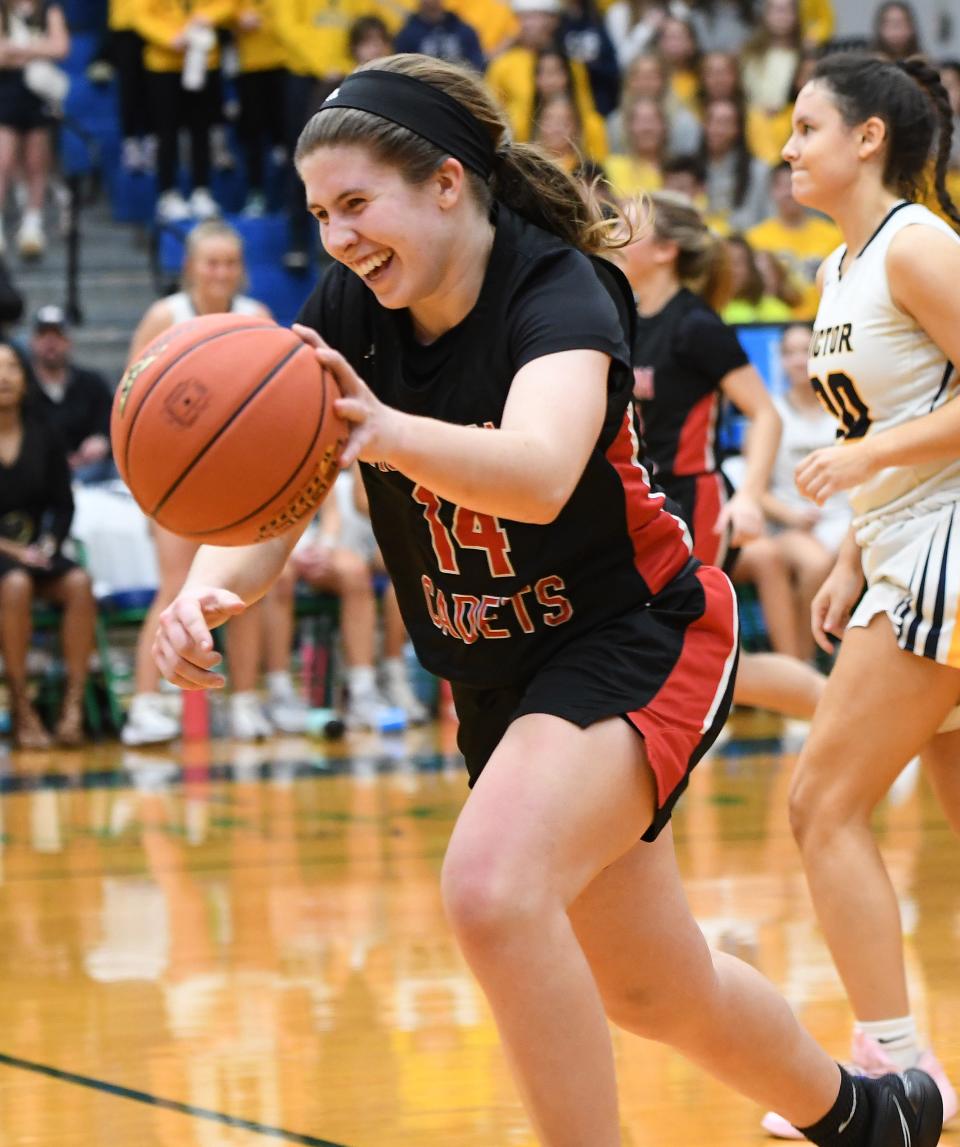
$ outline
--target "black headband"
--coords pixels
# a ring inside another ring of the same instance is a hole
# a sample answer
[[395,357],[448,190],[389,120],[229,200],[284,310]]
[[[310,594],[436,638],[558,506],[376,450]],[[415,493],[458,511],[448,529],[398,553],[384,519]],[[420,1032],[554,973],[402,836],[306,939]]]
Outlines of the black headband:
[[484,126],[458,101],[432,85],[404,74],[380,69],[371,69],[353,73],[321,104],[319,112],[339,108],[349,108],[371,113],[407,129],[428,141],[484,178],[490,175],[493,166],[494,146]]

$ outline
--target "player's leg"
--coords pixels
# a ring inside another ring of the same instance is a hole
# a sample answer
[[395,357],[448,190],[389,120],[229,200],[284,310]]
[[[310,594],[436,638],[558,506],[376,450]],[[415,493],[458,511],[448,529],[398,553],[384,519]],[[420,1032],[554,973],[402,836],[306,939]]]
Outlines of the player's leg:
[[923,766],[932,787],[954,833],[960,836],[960,729],[936,735],[925,747],[921,755]]
[[597,876],[570,908],[571,921],[590,965],[610,1019],[628,1031],[673,1046],[710,1073],[762,1105],[778,1104],[801,1127],[816,1122],[834,1102],[838,1087],[838,1068],[798,1023],[787,1003],[758,971],[734,957],[710,951],[689,909],[677,868],[669,825],[653,843],[640,842]]
[[795,771],[790,798],[791,823],[799,843],[817,915],[858,1019],[864,1022],[908,1015],[909,1009],[903,964],[901,927],[895,894],[870,828],[870,815],[906,763],[929,743],[960,696],[960,671],[899,649],[887,616],[879,613],[867,627],[848,629]]
[[612,1048],[602,1004],[593,976],[566,911],[602,869],[632,848],[652,820],[656,804],[655,780],[646,763],[642,738],[621,718],[610,718],[583,730],[554,716],[535,714],[519,717],[509,728],[481,774],[454,829],[443,868],[443,891],[447,913],[459,943],[489,1001],[520,1090],[540,1142],[551,1147],[618,1147],[620,1142]]

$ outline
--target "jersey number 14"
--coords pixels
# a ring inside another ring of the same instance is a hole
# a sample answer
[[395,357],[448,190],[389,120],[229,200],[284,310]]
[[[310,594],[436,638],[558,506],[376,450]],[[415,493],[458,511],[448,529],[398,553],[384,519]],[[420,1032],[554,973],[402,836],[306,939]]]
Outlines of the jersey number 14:
[[431,491],[422,485],[416,485],[412,492],[413,499],[422,506],[440,571],[449,574],[460,575],[456,548],[485,551],[490,573],[494,577],[513,576],[515,572],[510,559],[510,546],[506,532],[497,518],[458,506],[454,507],[451,531],[440,519],[441,500]]

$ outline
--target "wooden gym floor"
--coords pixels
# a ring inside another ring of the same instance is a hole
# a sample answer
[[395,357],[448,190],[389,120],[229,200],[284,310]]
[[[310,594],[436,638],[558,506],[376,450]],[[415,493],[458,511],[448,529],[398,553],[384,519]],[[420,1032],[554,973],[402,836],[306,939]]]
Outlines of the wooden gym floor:
[[[483,999],[452,942],[440,910],[438,876],[444,845],[467,788],[447,730],[430,730],[395,738],[357,738],[336,747],[299,739],[163,755],[99,745],[81,754],[9,754],[0,772],[0,1146],[7,1147],[262,1147],[270,1143],[344,1147],[531,1147],[535,1143],[512,1088]],[[676,839],[693,909],[713,944],[754,962],[780,986],[811,1030],[838,1059],[847,1053],[851,1017],[812,915],[784,807],[792,760],[769,721],[742,713],[734,719],[733,739],[701,764],[674,820]],[[960,850],[922,781],[877,813],[882,845],[896,882],[908,936],[909,971],[917,1015],[954,1079],[960,1078]],[[626,1145],[731,1147],[764,1142],[757,1110],[664,1049],[615,1032]]]

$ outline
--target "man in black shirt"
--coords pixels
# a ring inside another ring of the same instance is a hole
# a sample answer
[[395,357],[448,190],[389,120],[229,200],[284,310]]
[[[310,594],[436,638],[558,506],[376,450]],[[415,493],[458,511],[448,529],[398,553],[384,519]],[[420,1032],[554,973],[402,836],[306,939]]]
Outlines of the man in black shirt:
[[59,431],[68,450],[73,479],[84,484],[106,481],[116,477],[110,446],[109,433],[112,393],[105,379],[98,372],[75,366],[71,360],[72,345],[63,309],[49,304],[39,309],[35,315],[28,356],[36,405]]

